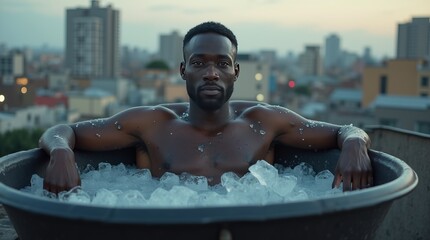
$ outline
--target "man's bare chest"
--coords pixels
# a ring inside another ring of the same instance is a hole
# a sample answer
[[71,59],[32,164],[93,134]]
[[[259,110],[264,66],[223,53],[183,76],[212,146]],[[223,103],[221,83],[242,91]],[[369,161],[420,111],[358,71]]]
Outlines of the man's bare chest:
[[185,123],[184,124],[178,123],[164,126],[145,139],[153,170],[162,172],[167,171],[178,173],[186,172],[197,175],[210,176],[217,177],[225,172],[231,171],[241,174],[245,173],[250,165],[261,159],[265,159],[270,149],[272,136],[261,126],[239,122],[231,124],[217,131],[207,132],[196,129]]

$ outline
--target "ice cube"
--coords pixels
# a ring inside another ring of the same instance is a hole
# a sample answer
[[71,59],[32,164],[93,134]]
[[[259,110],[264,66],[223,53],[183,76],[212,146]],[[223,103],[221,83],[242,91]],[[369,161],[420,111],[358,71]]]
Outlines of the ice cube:
[[112,206],[116,205],[118,197],[116,197],[118,196],[111,191],[110,191],[104,188],[102,188],[98,190],[95,195],[91,202],[95,204],[105,205]]
[[139,191],[135,190],[127,190],[129,191],[124,192],[118,200],[119,204],[123,206],[142,206],[146,204],[146,200],[143,195]]
[[275,183],[278,177],[278,172],[276,168],[267,162],[263,160],[259,160],[253,165],[249,167],[249,170],[253,176],[255,176],[262,185],[268,186]]
[[69,191],[60,192],[58,195],[58,199],[61,201],[75,203],[90,203],[91,201],[91,199],[89,195],[79,187],[74,187],[76,188],[73,188]]
[[170,172],[167,172],[163,174],[159,181],[160,187],[162,187],[166,189],[166,190],[170,190],[173,186],[178,185],[179,185],[180,179],[179,181],[179,176],[175,174]]
[[185,186],[195,191],[204,191],[208,190],[208,182],[206,177],[202,176],[195,176],[190,174],[184,173],[185,174],[181,174],[180,179],[181,183]]
[[283,197],[285,197],[292,192],[292,191],[295,187],[297,183],[297,177],[293,176],[285,175],[280,175],[280,176],[276,182],[276,183],[271,186],[271,188],[274,192]]
[[225,186],[226,191],[229,192],[233,191],[241,187],[243,185],[239,182],[240,178],[235,173],[231,172],[226,172],[228,173],[224,173],[221,177],[221,184],[224,188]]
[[324,170],[320,172],[315,176],[315,181],[316,187],[320,189],[321,190],[330,190],[331,188],[332,183],[334,179],[334,175],[328,170]]

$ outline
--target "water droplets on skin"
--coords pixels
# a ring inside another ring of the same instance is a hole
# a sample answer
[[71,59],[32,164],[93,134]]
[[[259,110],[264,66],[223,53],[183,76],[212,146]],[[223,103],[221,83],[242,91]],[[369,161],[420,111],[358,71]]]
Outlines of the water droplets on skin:
[[170,131],[170,135],[173,135],[172,131],[171,133]]
[[197,149],[198,149],[198,151],[202,152],[203,154],[205,146],[204,144],[200,144]]
[[303,128],[299,128],[300,135],[301,134],[303,134]]
[[222,132],[219,132],[215,135],[219,136],[222,135]]
[[102,136],[98,133],[96,133],[96,136],[99,138]]
[[185,112],[179,117],[184,120],[188,120],[189,119],[189,115],[188,112]]
[[58,135],[55,135],[52,137],[62,140],[64,139],[62,137]]
[[262,125],[261,121],[257,121],[259,122],[255,123],[259,125],[251,124],[253,123],[249,124],[249,126],[252,130],[253,128],[254,133],[258,133],[262,135],[265,135],[266,133],[267,132],[263,130],[261,125]]
[[117,130],[121,130],[122,128],[122,126],[120,125],[118,121],[117,122],[116,120],[115,125],[117,129]]
[[89,121],[89,124],[93,127],[99,127],[105,124],[105,119],[97,119]]

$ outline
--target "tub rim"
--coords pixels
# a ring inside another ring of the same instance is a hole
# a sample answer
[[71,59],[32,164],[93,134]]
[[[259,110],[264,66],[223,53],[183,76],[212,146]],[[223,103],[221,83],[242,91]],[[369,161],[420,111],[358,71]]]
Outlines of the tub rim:
[[[30,213],[70,219],[123,224],[195,224],[240,221],[260,221],[320,215],[369,207],[392,201],[405,195],[412,191],[418,183],[418,176],[405,162],[393,156],[383,152],[372,150],[368,151],[373,157],[373,161],[380,161],[380,156],[386,161],[391,161],[390,166],[396,168],[400,173],[396,179],[386,183],[358,191],[348,192],[338,196],[330,196],[317,199],[284,203],[274,203],[263,205],[217,206],[191,207],[121,207],[97,206],[86,204],[76,204],[61,202],[29,194],[8,186],[0,181],[0,203],[6,207],[10,206]],[[20,161],[33,157],[37,154],[41,154],[41,149],[32,149],[11,154],[0,158],[0,175],[4,170]]]

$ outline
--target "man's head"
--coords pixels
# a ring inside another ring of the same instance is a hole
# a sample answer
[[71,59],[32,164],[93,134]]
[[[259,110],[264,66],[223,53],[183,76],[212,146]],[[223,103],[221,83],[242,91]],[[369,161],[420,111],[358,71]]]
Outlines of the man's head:
[[237,39],[231,31],[221,24],[212,22],[207,22],[199,25],[191,29],[184,38],[184,44],[183,48],[184,54],[184,62],[181,63],[180,70],[181,76],[186,82],[187,92],[190,98],[190,102],[199,106],[202,110],[213,111],[221,108],[230,98],[232,94],[235,82],[239,74],[239,65],[236,61],[237,49]]
[[183,40],[183,49],[184,61],[186,61],[186,58],[185,49],[187,45],[193,37],[199,34],[208,33],[213,33],[221,35],[227,37],[235,48],[235,59],[237,53],[238,47],[238,43],[236,37],[232,31],[222,24],[220,23],[209,21],[210,22],[205,22],[198,25],[190,29],[185,36]]

